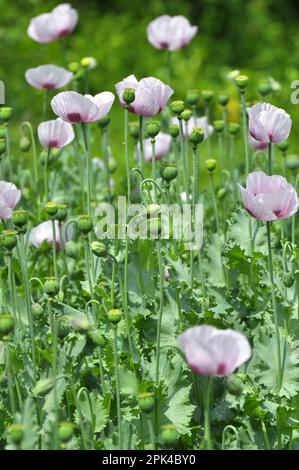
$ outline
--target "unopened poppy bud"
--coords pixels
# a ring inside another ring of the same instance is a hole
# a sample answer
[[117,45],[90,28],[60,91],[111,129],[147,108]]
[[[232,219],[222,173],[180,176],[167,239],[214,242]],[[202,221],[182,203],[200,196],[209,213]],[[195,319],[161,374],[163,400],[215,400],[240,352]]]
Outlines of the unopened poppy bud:
[[110,118],[109,114],[106,114],[105,116],[100,119],[97,123],[100,128],[103,129],[107,127],[110,123],[111,118]]
[[12,315],[8,314],[0,314],[0,337],[8,335],[13,332],[14,326],[14,318]]
[[117,161],[112,157],[110,157],[108,161],[108,163],[109,173],[113,173],[112,174],[116,171],[117,167]]
[[188,109],[184,109],[184,110],[181,114],[181,116],[184,121],[189,121],[192,116],[192,110]]
[[225,384],[227,391],[231,394],[236,396],[240,396],[242,392],[242,383],[236,376],[232,375],[228,376],[225,382]]
[[220,201],[221,200],[226,196],[227,192],[227,188],[221,187],[223,188],[219,188],[217,192],[217,197]]
[[11,251],[17,244],[17,232],[14,230],[3,230],[0,235],[0,246],[1,246],[5,248],[9,251]]
[[12,108],[10,107],[0,107],[0,120],[2,120],[4,122],[8,122],[10,119],[12,115]]
[[176,124],[171,124],[169,127],[169,131],[170,135],[174,138],[177,138],[179,134],[179,126]]
[[48,277],[45,279],[44,286],[44,290],[46,294],[50,297],[52,297],[56,296],[59,292],[60,289],[59,282],[58,278],[54,277]]
[[217,163],[215,159],[207,159],[205,163],[206,165],[206,167],[209,172],[213,172],[216,168],[216,165]]
[[108,317],[109,322],[115,325],[117,325],[120,321],[122,317],[122,311],[119,309],[110,309],[107,314],[107,319]]
[[125,88],[125,89],[122,96],[123,99],[126,104],[129,105],[133,102],[134,102],[135,98],[135,90],[132,88]]
[[8,430],[10,438],[14,444],[20,444],[24,436],[24,425],[20,423],[14,423],[10,425],[9,424]]
[[136,141],[139,137],[139,123],[134,121],[129,123],[129,132],[130,136],[134,138]]
[[93,330],[89,332],[89,336],[94,344],[97,346],[104,347],[106,343],[105,337],[103,335],[100,330]]
[[225,107],[228,103],[229,101],[229,97],[228,95],[223,93],[224,94],[219,95],[218,98],[218,102],[221,106]]
[[194,127],[191,132],[190,137],[190,141],[193,145],[195,147],[201,143],[202,141],[203,143],[205,133],[204,129],[200,127]]
[[17,210],[13,212],[12,219],[13,224],[18,227],[22,227],[26,225],[27,224],[28,216],[27,211],[23,210]]
[[77,330],[81,333],[84,334],[88,333],[91,327],[91,324],[87,318],[83,317],[78,317],[73,319],[72,320],[71,325]]
[[68,70],[75,73],[79,70],[80,66],[81,65],[77,62],[70,62],[68,65]]
[[67,256],[71,258],[76,259],[78,255],[78,247],[76,243],[72,240],[68,240],[70,241],[66,242],[64,249]]
[[138,401],[139,407],[141,411],[147,414],[149,414],[153,411],[155,404],[154,398],[154,394],[149,392],[147,392],[140,394],[138,397]]
[[70,328],[69,324],[65,321],[59,321],[58,323],[58,327],[57,334],[60,339],[62,339],[66,337],[69,333],[70,332]]
[[238,133],[240,129],[240,125],[238,123],[230,122],[228,125],[228,130],[229,134],[234,136],[234,135],[238,134]]
[[43,307],[39,304],[37,303],[35,303],[31,305],[31,310],[33,314],[33,316],[37,318],[41,316],[42,315],[44,311]]
[[1,138],[0,141],[0,155],[1,155],[5,152],[6,148],[6,142],[4,138]]
[[163,161],[165,162],[161,162],[160,175],[163,180],[169,183],[174,179],[177,177],[177,168],[175,163],[169,162]]
[[176,428],[173,424],[162,425],[161,438],[162,442],[165,447],[171,447],[175,445],[177,443],[179,436],[178,432]]
[[283,283],[285,287],[290,288],[294,283],[294,275],[289,272],[287,273],[285,273],[283,277]]
[[0,139],[5,139],[6,137],[6,125],[2,124],[1,126],[0,124]]
[[91,243],[91,249],[95,256],[100,257],[106,257],[108,253],[108,252],[107,248],[104,243],[97,241],[95,241]]
[[198,90],[189,90],[187,93],[186,98],[186,102],[191,106],[196,106],[199,100],[200,96],[200,91]]
[[289,155],[286,160],[287,167],[292,171],[294,171],[298,169],[299,167],[299,156],[297,155]]
[[93,228],[93,224],[91,216],[87,215],[79,215],[77,221],[78,230],[83,234],[88,234]]
[[185,108],[185,105],[183,101],[179,100],[176,100],[171,102],[170,107],[171,111],[178,116],[181,117],[181,115]]
[[60,222],[61,222],[65,221],[67,217],[67,205],[65,204],[59,204],[59,207],[57,212],[54,218]]
[[51,217],[55,216],[59,208],[59,204],[56,202],[55,202],[49,201],[51,202],[47,202],[44,207],[46,213]]
[[201,94],[203,99],[206,102],[204,103],[209,103],[213,100],[214,96],[214,92],[211,90],[202,90]]
[[51,379],[42,379],[37,382],[35,386],[32,390],[33,395],[36,396],[42,397],[48,394],[53,388],[54,384],[53,379],[49,378]]
[[24,136],[22,136],[19,141],[19,147],[22,152],[28,152],[30,149],[31,145],[31,141],[28,137]]
[[147,125],[146,127],[146,131],[149,137],[153,139],[158,135],[160,131],[160,127],[158,122],[154,121],[150,121]]
[[59,424],[58,431],[58,435],[61,442],[67,442],[72,438],[74,430],[74,426],[73,423],[69,422],[62,422],[60,423]]
[[249,79],[248,76],[244,75],[240,75],[236,77],[235,81],[240,90],[243,91],[245,90],[248,84]]
[[263,82],[261,82],[258,86],[258,91],[260,95],[261,96],[263,97],[268,95],[272,90],[271,84],[269,82],[265,81]]
[[221,133],[224,131],[225,126],[225,122],[222,120],[218,120],[214,121],[214,127],[216,131],[216,132]]
[[91,57],[83,57],[81,61],[81,66],[89,70],[96,68],[97,64],[97,62],[95,58]]
[[287,140],[286,140],[278,144],[277,145],[278,149],[282,152],[285,153],[288,149],[289,145]]

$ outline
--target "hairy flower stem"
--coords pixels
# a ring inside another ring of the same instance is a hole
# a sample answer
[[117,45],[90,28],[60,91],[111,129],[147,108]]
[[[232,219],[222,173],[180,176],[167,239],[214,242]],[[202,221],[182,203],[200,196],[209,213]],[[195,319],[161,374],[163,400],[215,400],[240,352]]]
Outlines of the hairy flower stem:
[[56,232],[55,219],[51,219],[53,238],[52,245],[53,263],[54,276],[56,277],[58,276],[57,261],[57,249],[56,236]]
[[281,355],[280,333],[279,328],[278,315],[276,299],[275,293],[275,289],[273,269],[272,251],[271,244],[271,222],[266,222],[267,226],[267,233],[268,255],[269,273],[270,275],[271,291],[273,311],[274,317],[275,329],[277,362],[277,366],[278,378],[277,376],[278,384],[278,392],[280,389],[282,384],[283,374]]
[[223,172],[224,168],[223,155],[223,135],[220,133],[218,133],[218,150],[220,166],[220,179],[222,186],[223,184]]
[[272,145],[270,142],[268,145],[268,167],[269,175],[272,175]]
[[188,204],[189,202],[189,186],[188,175],[186,158],[185,145],[185,141],[183,131],[183,127],[182,118],[179,118],[179,126],[180,136],[181,156],[181,160],[183,163],[184,187],[185,185],[186,200]]
[[85,199],[84,178],[84,170],[83,159],[80,150],[80,142],[78,130],[77,126],[73,126],[74,130],[75,138],[73,142],[73,146],[75,155],[76,157],[76,161],[78,162],[78,166],[80,181],[81,203],[81,210],[84,211],[85,209]]
[[12,173],[11,162],[11,157],[10,144],[10,140],[8,124],[6,124],[5,127],[5,135],[6,149],[6,153],[8,165],[8,170],[9,178],[10,178]]
[[139,133],[140,151],[140,169],[143,174],[144,174],[144,151],[143,132],[143,116],[139,116]]
[[45,202],[48,202],[49,200],[48,187],[48,182],[47,173],[48,165],[50,158],[51,151],[51,147],[48,148],[48,149],[46,158],[44,166],[44,184],[45,198]]
[[131,180],[130,176],[129,157],[129,141],[128,137],[129,133],[128,126],[128,110],[126,107],[125,109],[125,158],[126,168],[127,184],[128,204],[130,204],[131,200]]
[[46,121],[47,108],[48,102],[48,89],[45,89],[44,92],[43,100],[42,113],[42,122]]
[[153,426],[152,419],[151,415],[148,415],[147,418],[149,432],[151,444],[151,450],[155,450],[156,446],[155,441],[155,435]]
[[216,225],[216,230],[219,235],[220,232],[220,226],[218,210],[217,203],[216,195],[215,190],[214,178],[212,173],[209,173],[210,182],[210,186],[212,195],[214,209]]
[[[196,218],[196,206],[198,198],[198,190],[199,168],[199,157],[197,149],[197,146],[192,146],[192,151],[193,173],[193,186],[192,209],[192,217],[193,221],[192,225],[192,229],[195,233],[196,226],[195,228]],[[194,251],[192,248],[190,251],[190,286],[193,290],[194,274]]]
[[237,168],[235,160],[235,136],[231,134],[229,141],[230,145],[229,146],[229,162],[230,166],[232,169],[231,173],[232,175],[233,184],[234,202],[237,203],[238,199],[236,176],[236,174]]
[[8,343],[7,341],[5,350],[6,368],[7,379],[8,387],[8,393],[9,397],[10,409],[12,416],[14,416],[16,411],[15,397],[13,387],[13,381],[11,365],[10,358],[10,354],[9,341]]
[[[155,183],[156,183],[156,164],[155,147],[155,138],[151,139],[152,155],[152,178]],[[155,184],[154,186],[154,199],[155,203],[157,199],[157,189]]]
[[113,326],[114,342],[114,359],[115,377],[116,393],[117,409],[118,431],[118,442],[119,450],[122,450],[122,441],[121,420],[121,412],[120,391],[119,377],[118,358],[117,336],[117,325]]
[[86,123],[82,122],[81,125],[85,151],[85,155],[86,175],[86,183],[87,187],[86,190],[87,196],[86,211],[89,216],[91,212],[91,180],[90,161],[89,148],[87,132],[87,127]]
[[109,161],[108,140],[108,130],[109,129],[105,128],[102,131],[102,137],[103,151],[105,167],[105,173],[107,190],[108,198],[109,203],[111,203],[112,198],[111,197],[110,178],[109,165]]
[[57,346],[58,326],[56,318],[53,312],[51,303],[53,299],[49,298],[47,303],[48,307],[48,313],[50,321],[51,326],[52,346],[52,375],[53,383],[54,405],[54,411],[55,419],[53,429],[53,446],[54,450],[58,448],[58,411],[57,388]]
[[[205,104],[204,111],[206,119],[207,125],[208,127],[210,123],[210,109],[209,104]],[[208,158],[211,158],[211,139],[209,138],[207,138],[207,150]]]
[[175,183],[176,189],[177,204],[181,204],[180,194],[181,184],[181,162],[179,156],[178,146],[178,142],[177,138],[173,138],[174,156],[177,168],[177,178]]
[[[158,239],[156,244],[157,250],[157,254],[159,270],[159,307],[157,328],[156,341],[156,356],[155,379],[155,386],[157,390],[160,383],[160,353],[161,331],[163,308],[163,294],[164,274],[164,270],[161,249],[161,243]],[[155,414],[155,426],[156,430],[159,429],[159,404],[156,399]]]
[[212,441],[211,442],[210,420],[210,403],[212,387],[212,382],[213,378],[212,377],[208,377],[207,382],[207,388],[204,393],[204,432],[203,445],[204,449],[209,450],[213,450]]

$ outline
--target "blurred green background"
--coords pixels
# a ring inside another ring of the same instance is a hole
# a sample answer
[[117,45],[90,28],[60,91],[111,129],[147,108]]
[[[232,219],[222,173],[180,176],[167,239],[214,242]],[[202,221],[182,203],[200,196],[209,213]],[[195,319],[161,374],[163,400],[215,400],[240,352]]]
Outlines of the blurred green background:
[[[174,53],[172,59],[172,76],[171,85],[175,90],[177,98],[184,98],[186,91],[191,88],[208,88],[214,90],[216,94],[228,89],[232,97],[230,104],[230,115],[233,120],[239,120],[238,95],[233,84],[226,79],[226,74],[229,70],[238,69],[250,76],[248,95],[251,100],[259,99],[257,88],[259,82],[272,77],[282,85],[281,92],[275,96],[269,96],[265,100],[284,107],[298,122],[298,107],[290,103],[290,82],[299,78],[299,3],[295,0],[251,0],[188,0],[175,2],[171,0],[132,0],[128,1],[104,0],[71,0],[71,4],[79,11],[79,23],[74,33],[67,39],[68,61],[77,61],[86,56],[94,56],[98,63],[97,67],[90,75],[91,93],[97,93],[104,90],[114,91],[114,84],[133,72],[138,78],[151,75],[166,80],[166,51],[157,50],[148,43],[146,35],[146,26],[153,18],[166,13],[172,15],[182,14],[188,17],[191,23],[199,26],[198,34],[187,48]],[[32,88],[25,82],[24,73],[27,68],[47,63],[64,65],[59,42],[46,45],[36,43],[27,36],[26,30],[30,20],[34,16],[49,11],[60,2],[49,0],[0,0],[0,36],[1,46],[0,77],[6,84],[6,102],[14,108],[14,124],[24,120],[32,120],[36,125],[41,119],[42,93]],[[120,138],[123,131],[123,116],[121,108],[116,100],[111,113],[113,134]],[[296,151],[296,123],[292,132],[293,151]],[[220,117],[220,108],[215,105],[212,118]],[[118,140],[117,145],[113,143],[114,153],[123,152]],[[49,107],[48,119],[53,116]]]

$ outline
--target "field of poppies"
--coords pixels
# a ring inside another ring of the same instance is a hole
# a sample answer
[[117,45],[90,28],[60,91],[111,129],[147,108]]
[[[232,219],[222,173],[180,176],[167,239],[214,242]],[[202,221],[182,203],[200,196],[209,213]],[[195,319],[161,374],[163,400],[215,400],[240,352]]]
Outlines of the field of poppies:
[[[38,47],[49,48],[53,42],[61,48],[57,63],[39,63],[27,69],[22,80],[22,93],[32,95],[35,119],[21,121],[5,96],[9,96],[9,83],[0,82],[0,324],[0,449],[13,450],[299,450],[299,235],[297,226],[299,157],[289,150],[288,140],[297,138],[292,116],[296,87],[280,83],[267,75],[256,87],[244,70],[227,70],[221,88],[211,83],[210,88],[176,88],[176,56],[196,42],[199,28],[183,15],[163,15],[151,19],[141,40],[164,56],[163,66],[153,69],[150,76],[122,75],[112,89],[94,89],[97,75],[102,75],[101,66],[92,55],[75,61],[69,60],[69,48],[85,16],[67,3],[33,17],[22,34]],[[280,103],[281,91],[290,94],[289,109]]]

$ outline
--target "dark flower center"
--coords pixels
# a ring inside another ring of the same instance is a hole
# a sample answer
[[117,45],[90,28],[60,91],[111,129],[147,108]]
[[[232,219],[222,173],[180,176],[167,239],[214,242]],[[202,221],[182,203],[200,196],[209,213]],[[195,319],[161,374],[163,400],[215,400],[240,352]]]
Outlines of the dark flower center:
[[74,122],[80,122],[82,121],[81,114],[79,113],[75,113],[75,112],[73,113],[68,113],[68,115],[67,116],[69,121]]

